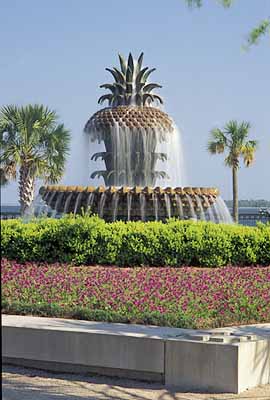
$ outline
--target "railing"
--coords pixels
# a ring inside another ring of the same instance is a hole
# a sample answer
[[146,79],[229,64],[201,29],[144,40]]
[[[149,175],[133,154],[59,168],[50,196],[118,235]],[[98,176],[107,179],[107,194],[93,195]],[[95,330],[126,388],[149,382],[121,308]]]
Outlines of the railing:
[[0,217],[2,221],[2,219],[4,220],[11,219],[15,219],[20,217],[20,212],[1,212]]

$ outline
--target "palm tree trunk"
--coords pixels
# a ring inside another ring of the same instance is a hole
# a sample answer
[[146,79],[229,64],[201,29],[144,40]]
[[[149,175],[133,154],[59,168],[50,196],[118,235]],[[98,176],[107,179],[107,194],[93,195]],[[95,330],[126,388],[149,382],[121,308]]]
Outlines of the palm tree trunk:
[[21,215],[23,215],[28,207],[30,207],[33,201],[34,197],[34,180],[30,173],[30,169],[28,165],[23,165],[20,167],[19,176],[19,195],[21,210]]
[[237,222],[238,224],[238,171],[236,167],[234,167],[232,168],[233,176],[233,218],[236,224]]

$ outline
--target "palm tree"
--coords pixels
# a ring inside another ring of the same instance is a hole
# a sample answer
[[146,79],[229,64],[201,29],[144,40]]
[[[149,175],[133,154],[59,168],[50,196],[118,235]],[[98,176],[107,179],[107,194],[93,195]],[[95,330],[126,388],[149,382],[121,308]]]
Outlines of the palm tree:
[[0,176],[1,184],[5,184],[12,180],[17,178],[17,173],[19,173],[19,198],[22,215],[32,202],[34,197],[34,186],[36,178],[44,179],[46,182],[57,183],[63,175],[66,158],[69,150],[70,134],[63,124],[58,124],[56,112],[50,110],[42,105],[30,105],[19,107],[12,105],[4,106],[0,111],[0,143],[1,147],[0,156]]
[[255,156],[255,152],[257,148],[258,142],[254,140],[248,140],[248,138],[250,127],[250,123],[244,121],[240,123],[233,120],[226,124],[223,130],[217,128],[213,129],[210,133],[211,136],[207,146],[208,150],[211,154],[218,154],[227,151],[227,155],[225,159],[225,165],[229,166],[232,170],[233,182],[233,217],[235,222],[238,223],[238,171],[240,159],[242,156],[245,167],[249,167],[254,162]]

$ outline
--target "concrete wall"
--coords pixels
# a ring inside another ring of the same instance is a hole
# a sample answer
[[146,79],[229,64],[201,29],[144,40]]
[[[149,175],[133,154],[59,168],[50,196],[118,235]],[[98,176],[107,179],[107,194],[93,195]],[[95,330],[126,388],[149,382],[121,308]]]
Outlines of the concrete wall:
[[181,391],[190,391],[199,389],[205,392],[227,392],[238,393],[238,355],[239,345],[224,345],[212,343],[207,343],[203,342],[199,343],[190,341],[170,339],[166,343],[166,358],[165,371],[166,369],[165,381],[166,385],[178,387]]
[[149,372],[159,374],[163,374],[164,370],[164,345],[162,340],[158,339],[120,335],[100,334],[58,330],[35,329],[18,327],[3,327],[2,338],[3,357],[31,360],[37,360],[49,362],[59,362],[65,364],[83,365],[87,366],[107,368],[112,368],[140,372],[143,379],[143,372]]
[[270,383],[270,340],[259,340],[257,341],[247,342],[241,343],[241,346],[239,346],[238,375],[239,386],[238,390],[241,392],[246,389],[254,387],[261,384],[266,384]]
[[[244,390],[262,384],[270,383],[270,325],[268,330],[256,328],[256,335],[247,335],[246,331],[240,334],[217,331],[200,333],[190,330],[117,324],[111,324],[33,317],[3,316],[2,333],[2,354],[5,362],[57,371],[76,372],[86,372],[127,377],[136,379],[155,380],[185,391],[224,392],[239,393]],[[260,332],[264,337],[256,336]]]

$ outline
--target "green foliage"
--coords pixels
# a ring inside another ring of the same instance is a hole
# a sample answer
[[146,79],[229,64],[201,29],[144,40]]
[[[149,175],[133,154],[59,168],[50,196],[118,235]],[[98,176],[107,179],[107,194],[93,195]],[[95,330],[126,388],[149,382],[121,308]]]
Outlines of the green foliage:
[[[197,7],[201,7],[203,4],[203,0],[186,0],[188,6],[193,7],[193,6]],[[233,1],[234,0],[217,0],[217,2],[221,4],[225,7],[230,7],[232,5]]]
[[87,264],[98,264],[132,266],[136,265],[171,266],[192,265],[197,266],[216,267],[231,264],[235,265],[270,264],[270,225],[260,224],[256,227],[215,224],[208,222],[200,222],[182,221],[171,219],[165,224],[161,222],[125,222],[107,223],[95,216],[91,217],[72,217],[68,216],[58,220],[52,219],[38,219],[26,224],[19,220],[12,220],[2,221],[2,256],[22,262],[33,261],[62,262],[72,262],[78,265]]
[[207,148],[210,154],[217,154],[227,152],[224,164],[232,168],[239,168],[240,157],[243,158],[243,161],[246,167],[249,167],[254,161],[255,153],[258,146],[258,142],[254,140],[248,140],[250,126],[249,122],[244,121],[239,124],[236,120],[232,120],[227,123],[223,129],[215,128],[211,130]]
[[0,137],[1,153],[0,162],[1,182],[5,183],[11,179],[16,179],[17,168],[22,168],[26,169],[32,178],[41,178],[48,182],[55,183],[61,178],[64,172],[66,157],[69,151],[70,135],[69,131],[65,129],[64,125],[57,122],[58,117],[55,111],[52,111],[42,105],[35,104],[19,107],[11,104],[1,108],[0,113]]
[[[267,19],[262,20],[259,24],[252,29],[248,35],[246,42],[246,44],[242,47],[246,50],[248,50],[251,46],[256,45],[257,45],[262,37],[268,34],[270,34],[270,18],[265,18]],[[203,6],[203,0],[185,0],[187,4],[190,8],[196,7],[199,8]],[[216,2],[220,3],[223,7],[228,8],[233,4],[234,0],[216,0]]]
[[247,44],[243,47],[246,49],[250,48],[253,45],[257,45],[262,36],[264,36],[268,34],[270,34],[270,18],[267,18],[259,23],[249,34],[247,40]]

